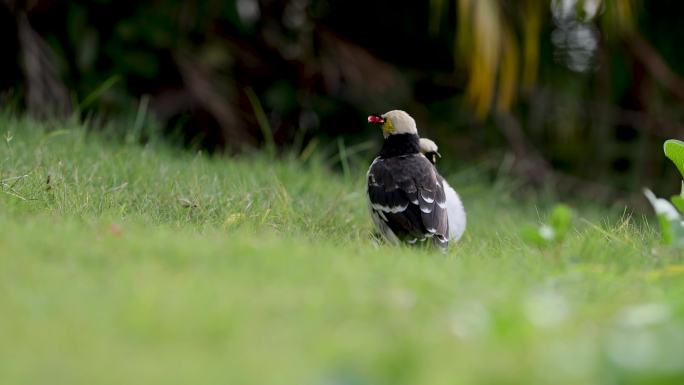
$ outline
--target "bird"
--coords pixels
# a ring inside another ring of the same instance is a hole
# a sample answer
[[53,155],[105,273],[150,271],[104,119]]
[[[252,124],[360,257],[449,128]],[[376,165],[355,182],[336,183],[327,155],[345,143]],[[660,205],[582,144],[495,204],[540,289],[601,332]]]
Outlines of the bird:
[[[462,202],[458,193],[448,183],[444,178],[443,185],[446,197],[447,211],[449,229],[448,238],[449,242],[456,242],[461,238],[466,228],[466,213]],[[438,151],[438,147],[435,142],[427,138],[419,138],[419,147],[421,152],[432,164],[436,166],[437,158],[441,158],[441,154]]]
[[415,120],[403,110],[393,110],[381,115],[375,114],[368,116],[368,123],[381,126],[384,142],[378,156],[372,161],[367,174],[367,191],[368,205],[373,223],[384,239],[393,244],[405,243],[410,245],[429,243],[445,251],[447,250],[449,229],[447,209],[447,200],[443,180],[432,163],[420,151],[419,138]]

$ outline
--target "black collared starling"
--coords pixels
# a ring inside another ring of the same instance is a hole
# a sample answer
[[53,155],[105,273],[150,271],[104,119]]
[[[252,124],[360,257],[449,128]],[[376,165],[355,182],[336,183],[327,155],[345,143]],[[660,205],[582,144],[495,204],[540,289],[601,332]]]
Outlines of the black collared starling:
[[419,140],[415,120],[403,110],[393,110],[381,115],[372,115],[367,118],[369,123],[380,125],[385,139],[381,151],[372,163],[367,173],[367,186],[368,202],[372,220],[379,231],[388,242],[414,244],[428,241],[443,249],[448,247],[449,229],[444,181],[430,161],[420,151]]

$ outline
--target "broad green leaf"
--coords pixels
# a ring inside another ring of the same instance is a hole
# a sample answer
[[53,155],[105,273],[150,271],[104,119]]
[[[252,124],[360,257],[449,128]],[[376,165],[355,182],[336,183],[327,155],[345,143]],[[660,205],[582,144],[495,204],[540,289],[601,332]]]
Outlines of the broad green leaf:
[[684,178],[684,142],[677,140],[671,139],[664,142],[664,152],[667,157],[675,164],[679,171]]

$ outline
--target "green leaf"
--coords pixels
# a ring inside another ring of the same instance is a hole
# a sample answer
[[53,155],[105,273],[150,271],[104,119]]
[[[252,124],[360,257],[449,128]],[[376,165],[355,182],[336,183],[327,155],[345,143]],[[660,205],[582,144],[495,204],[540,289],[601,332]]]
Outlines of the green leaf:
[[557,204],[554,208],[549,218],[549,223],[551,227],[555,232],[555,241],[562,241],[570,229],[572,224],[573,217],[573,213],[571,209],[566,205],[562,204]]
[[661,231],[661,240],[663,244],[668,245],[672,245],[674,237],[673,236],[673,230],[672,221],[668,220],[665,215],[659,214],[657,216],[659,223]]
[[684,212],[684,197],[681,195],[675,195],[670,198],[672,204],[680,211],[678,212]]
[[678,169],[681,175],[684,177],[684,142],[677,140],[671,139],[664,142],[664,152],[666,156],[673,162]]
[[671,244],[675,247],[679,248],[684,247],[684,222],[679,220],[677,221],[670,221],[670,231],[672,240]]
[[658,215],[658,219],[660,224],[661,230],[661,240],[663,244],[679,248],[684,247],[684,222],[678,219],[677,220],[669,219],[664,215]]
[[524,225],[521,229],[520,234],[525,242],[541,247],[546,247],[553,244],[561,243],[571,228],[573,219],[573,212],[567,205],[561,204],[556,204],[549,215],[548,224],[544,223],[540,226]]
[[[657,198],[653,192],[648,189],[644,189],[644,194],[653,207],[658,219],[661,231],[661,240],[663,244],[671,246],[680,247],[684,246],[684,222],[681,215],[673,205],[673,204],[662,198]],[[673,203],[680,202],[681,196],[673,196]]]
[[521,228],[520,233],[522,238],[526,243],[541,247],[549,246],[550,241],[544,238],[540,232],[538,227],[530,225],[526,225]]

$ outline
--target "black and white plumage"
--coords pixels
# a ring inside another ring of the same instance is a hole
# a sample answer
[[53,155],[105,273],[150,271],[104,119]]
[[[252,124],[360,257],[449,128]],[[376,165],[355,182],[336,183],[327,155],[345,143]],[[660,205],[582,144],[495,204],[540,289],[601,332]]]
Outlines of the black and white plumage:
[[[465,209],[459,195],[449,184],[446,180],[443,180],[443,185],[446,197],[448,222],[449,224],[449,234],[448,238],[450,242],[454,242],[460,240],[465,230],[467,222]],[[438,151],[438,147],[432,140],[425,138],[419,138],[419,146],[420,150],[432,164],[436,166],[436,160],[441,157]]]
[[373,162],[368,170],[367,181],[368,202],[371,216],[376,227],[385,239],[392,243],[405,242],[411,244],[430,240],[434,244],[442,248],[447,248],[449,230],[446,199],[443,180],[431,162],[420,152],[419,141],[415,121],[404,111],[394,110],[382,115],[372,115],[367,119],[370,123],[381,124],[385,141],[379,155]]

